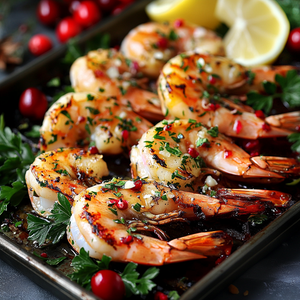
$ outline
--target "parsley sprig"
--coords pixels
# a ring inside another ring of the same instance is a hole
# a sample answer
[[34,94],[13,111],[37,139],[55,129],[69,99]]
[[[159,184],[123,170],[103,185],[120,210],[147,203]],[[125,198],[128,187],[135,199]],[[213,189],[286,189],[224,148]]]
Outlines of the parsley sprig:
[[30,231],[29,240],[36,240],[40,246],[46,242],[50,241],[54,244],[60,241],[66,233],[66,229],[69,223],[71,215],[71,206],[67,198],[63,194],[59,193],[58,198],[59,202],[55,202],[53,210],[52,208],[51,213],[47,219],[28,214],[27,220],[28,224],[28,230]]
[[[96,261],[89,257],[89,253],[84,250],[86,249],[81,248],[78,255],[73,259],[71,264],[74,268],[75,272],[67,276],[71,279],[89,290],[91,289],[91,277],[97,272],[101,270],[108,269],[111,258],[105,255],[104,254],[100,261]],[[133,295],[145,295],[155,287],[156,285],[152,280],[158,275],[159,271],[157,268],[153,267],[146,270],[144,274],[140,278],[140,274],[136,270],[137,264],[131,262],[128,263],[123,271],[120,275],[125,285],[126,291],[126,297],[129,297]]]
[[[288,105],[290,108],[294,108],[300,106],[300,77],[298,75],[296,70],[289,70],[285,77],[278,74],[275,75],[275,83],[267,81],[263,82],[263,86],[266,93],[266,95],[262,95],[255,91],[252,91],[247,94],[247,99],[246,103],[251,106],[256,110],[263,110],[268,115],[273,105],[273,100],[276,98],[280,98],[283,103]],[[280,91],[277,90],[279,85]]]
[[292,143],[294,143],[291,147],[291,149],[292,151],[300,153],[300,133],[293,133],[288,136],[288,141]]
[[25,182],[25,175],[26,171],[34,160],[34,155],[29,145],[22,142],[22,136],[19,132],[15,134],[9,127],[5,127],[3,114],[0,117],[0,216],[5,211],[7,211],[8,204],[15,206],[19,205],[23,199],[27,194],[27,190]]

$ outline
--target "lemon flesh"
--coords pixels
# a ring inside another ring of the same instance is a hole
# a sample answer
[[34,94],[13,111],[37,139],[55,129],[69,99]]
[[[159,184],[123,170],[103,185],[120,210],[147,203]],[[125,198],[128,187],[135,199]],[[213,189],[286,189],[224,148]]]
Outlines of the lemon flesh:
[[214,29],[221,23],[215,15],[215,9],[217,0],[159,0],[152,2],[146,6],[146,12],[148,16],[152,21],[161,22],[167,21],[172,22],[177,19],[182,19],[190,23],[210,29]]
[[224,38],[224,42],[227,56],[246,66],[252,66],[268,64],[273,62],[282,51],[286,43],[289,33],[290,28],[288,19],[282,9],[274,0],[218,0],[215,13],[220,20],[230,27],[229,31]]

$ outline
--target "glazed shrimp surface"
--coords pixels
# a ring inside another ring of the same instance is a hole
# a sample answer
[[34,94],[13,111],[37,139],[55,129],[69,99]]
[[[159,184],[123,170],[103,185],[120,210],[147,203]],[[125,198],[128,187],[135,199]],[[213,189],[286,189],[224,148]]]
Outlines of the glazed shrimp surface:
[[250,179],[250,181],[267,182],[274,182],[281,181],[291,173],[297,176],[300,170],[298,162],[294,159],[284,158],[282,162],[274,156],[275,164],[269,156],[267,160],[262,157],[250,157],[250,155],[240,148],[229,138],[218,132],[218,127],[207,128],[200,123],[191,119],[189,120],[162,121],[144,133],[136,146],[132,147],[130,158],[133,175],[143,178],[150,178],[167,185],[170,182],[175,183],[182,189],[190,189],[196,179],[200,176],[202,171],[201,164],[204,162],[207,166],[211,167],[231,176],[236,180]]
[[141,71],[146,75],[154,78],[158,77],[163,66],[169,59],[175,56],[179,53],[191,50],[196,50],[202,53],[208,52],[217,55],[224,55],[225,53],[221,37],[217,36],[215,32],[198,26],[188,24],[180,21],[173,24],[165,23],[164,24],[152,22],[140,25],[130,31],[121,44],[121,52],[127,57],[138,61]]
[[[134,190],[135,186],[134,181],[121,181],[113,178],[113,180],[87,189],[76,197],[72,210],[70,228],[67,232],[70,244],[78,251],[82,246],[94,258],[101,259],[103,254],[110,256],[115,261],[125,262],[130,261],[142,264],[157,265],[213,256],[228,255],[231,249],[231,238],[221,231],[198,233],[189,236],[181,237],[167,242],[168,236],[157,226],[171,222],[184,222],[188,219],[196,219],[206,216],[210,217],[224,214],[260,212],[264,209],[261,204],[239,205],[221,204],[218,200],[207,196],[172,190],[158,184],[144,181],[142,185],[138,190]],[[143,235],[143,232],[153,232],[157,234],[159,239],[149,236]]]
[[88,52],[85,56],[78,58],[72,65],[70,71],[70,78],[72,86],[76,92],[91,92],[98,93],[103,96],[110,97],[117,97],[123,105],[128,105],[132,107],[134,111],[148,119],[157,121],[162,119],[161,105],[158,96],[150,90],[147,83],[148,79],[144,77],[140,70],[139,65],[134,58],[132,59],[127,58],[115,49],[99,49],[97,50]]
[[75,196],[88,187],[102,182],[102,177],[106,176],[109,174],[107,166],[101,155],[91,153],[82,149],[64,148],[54,151],[43,153],[36,157],[35,161],[31,164],[30,168],[26,173],[26,182],[30,199],[34,210],[39,214],[45,216],[49,215],[57,198],[57,193],[61,193],[65,195],[71,203],[72,203]]
[[[240,108],[232,102],[219,96],[219,94],[231,94],[246,87],[250,88],[247,82],[248,76],[247,70],[242,66],[226,58],[191,52],[191,53],[179,55],[171,59],[164,67],[158,81],[158,92],[162,102],[163,108],[163,112],[171,118],[173,117],[194,119],[210,127],[218,126],[219,131],[229,136],[250,139],[256,139],[260,137],[276,137],[291,135],[291,124],[287,127],[288,129],[272,126],[262,119],[258,117],[248,109]],[[299,124],[300,118],[291,120],[291,116],[288,114],[282,118],[290,120],[293,124],[294,131]],[[275,125],[284,126],[284,121]]]
[[153,125],[135,113],[131,109],[120,104],[116,98],[100,96],[95,93],[69,93],[63,96],[49,108],[45,116],[42,126],[40,130],[41,136],[40,140],[41,150],[45,151],[55,149],[62,147],[83,147],[93,143],[100,153],[109,154],[117,154],[121,153],[137,142],[143,133]]
[[[94,258],[101,259],[103,254],[110,256],[115,261],[132,261],[140,264],[157,265],[213,256],[228,255],[231,249],[231,238],[221,231],[207,232],[198,233],[170,240],[168,235],[158,226],[173,222],[184,222],[191,220],[205,219],[225,216],[237,217],[242,215],[257,214],[264,212],[266,204],[258,200],[263,191],[256,191],[251,195],[239,190],[235,191],[224,189],[214,198],[204,195],[181,191],[173,188],[169,188],[153,181],[139,180],[135,181],[131,180],[126,181],[115,179],[87,189],[77,196],[73,206],[70,227],[67,231],[69,242],[77,252],[82,246]],[[274,197],[271,192],[260,198],[264,201],[268,201],[273,198],[275,206],[289,206],[291,197],[287,194],[279,193]],[[156,234],[159,239],[142,234],[146,232]]]

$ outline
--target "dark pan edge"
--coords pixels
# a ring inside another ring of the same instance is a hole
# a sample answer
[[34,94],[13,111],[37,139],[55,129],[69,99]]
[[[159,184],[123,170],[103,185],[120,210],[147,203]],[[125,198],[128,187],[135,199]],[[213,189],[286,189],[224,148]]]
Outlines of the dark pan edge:
[[34,282],[60,299],[73,300],[75,299],[90,300],[100,299],[94,295],[66,277],[66,276],[59,272],[19,246],[11,242],[9,238],[4,235],[0,234],[0,251],[1,257],[10,265],[20,271]]
[[231,283],[231,282],[257,262],[289,236],[300,222],[300,204],[299,202],[295,204],[279,217],[273,221],[232,254],[228,258],[199,281],[186,292],[182,295],[181,300],[201,300],[208,299],[219,292]]
[[[135,26],[145,21],[146,17],[145,16],[144,8],[151,0],[140,0],[135,2],[129,7],[113,18],[112,19],[108,18],[104,20],[98,25],[95,26],[91,29],[79,35],[76,39],[79,45],[83,44],[90,39],[100,33],[108,32],[115,28],[121,24],[125,22],[129,22],[135,24]],[[45,67],[45,72],[47,72],[47,65],[59,58],[63,56],[67,49],[67,44],[62,44],[51,51],[41,56],[36,58],[32,61],[25,65],[19,68],[12,73],[7,76],[0,84],[0,91],[5,90],[10,88],[19,81],[31,75],[35,72]],[[127,26],[123,26],[123,30],[126,30]],[[135,15],[134,19],[131,15]],[[119,36],[123,34],[118,33]]]

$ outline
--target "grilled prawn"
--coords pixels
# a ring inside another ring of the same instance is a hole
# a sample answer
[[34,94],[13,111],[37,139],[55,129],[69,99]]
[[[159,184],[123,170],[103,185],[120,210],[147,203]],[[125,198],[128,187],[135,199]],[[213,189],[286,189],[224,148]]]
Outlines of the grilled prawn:
[[153,121],[158,121],[162,119],[161,104],[157,95],[149,90],[148,84],[148,79],[144,77],[135,58],[130,59],[114,49],[100,49],[88,52],[85,56],[78,58],[71,67],[70,72],[70,78],[72,86],[76,92],[94,92],[106,97],[117,97],[122,105],[131,107],[137,113],[144,117]]
[[234,94],[262,88],[261,86],[263,74],[269,80],[274,82],[275,74],[284,74],[293,67],[278,67],[274,69],[269,69],[270,75],[266,76],[267,70],[259,72],[260,68],[253,71],[260,76],[249,84],[248,70],[242,66],[225,57],[217,57],[206,54],[200,54],[196,52],[192,52],[179,55],[169,60],[163,68],[158,81],[158,93],[162,102],[163,112],[170,118],[188,118],[196,120],[210,127],[218,126],[219,131],[228,136],[249,139],[286,136],[291,134],[292,130],[297,130],[300,122],[300,116],[299,112],[291,114],[284,114],[277,118],[276,116],[265,119],[259,117],[252,111],[244,105],[243,106],[237,105],[232,100],[219,96],[223,94]]
[[164,64],[170,59],[180,53],[192,50],[202,53],[208,52],[214,55],[224,55],[225,52],[222,40],[215,32],[204,28],[186,23],[182,21],[173,23],[163,23],[149,22],[138,26],[130,31],[121,44],[121,51],[125,56],[138,62],[141,71],[146,75],[154,78],[158,77]]
[[75,196],[88,187],[102,182],[102,177],[107,176],[109,173],[107,166],[101,154],[93,154],[89,151],[81,149],[69,148],[62,148],[57,150],[43,153],[36,157],[35,161],[31,164],[30,168],[26,173],[26,182],[30,199],[34,210],[39,214],[45,216],[49,215],[52,209],[54,204],[57,200],[57,193],[63,193],[72,205]]
[[172,121],[162,121],[144,133],[136,146],[132,147],[130,158],[133,175],[143,178],[149,178],[165,184],[169,182],[178,184],[181,189],[189,188],[202,173],[202,161],[209,167],[216,169],[236,179],[241,180],[248,179],[253,182],[281,182],[285,177],[292,176],[298,176],[300,171],[300,166],[296,159],[289,158],[267,157],[250,157],[250,155],[240,148],[229,138],[220,133],[217,127],[208,128],[192,119],[188,120],[183,119]]
[[132,145],[137,143],[137,141],[146,130],[150,128],[152,124],[135,113],[129,108],[121,105],[117,98],[100,96],[98,94],[85,92],[86,93],[69,93],[63,96],[52,105],[47,112],[40,130],[41,135],[40,140],[40,146],[41,150],[46,151],[60,148],[61,147],[85,147],[94,143],[100,153],[107,154],[117,154],[122,153],[125,149],[129,149]]

